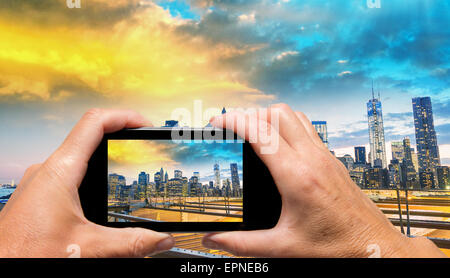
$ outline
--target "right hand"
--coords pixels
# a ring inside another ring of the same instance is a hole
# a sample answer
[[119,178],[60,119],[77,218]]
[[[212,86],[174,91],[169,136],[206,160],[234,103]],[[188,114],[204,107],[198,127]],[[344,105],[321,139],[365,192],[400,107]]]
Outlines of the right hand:
[[[275,227],[267,230],[214,233],[204,236],[203,243],[206,247],[225,250],[240,256],[277,257],[368,257],[371,252],[370,247],[376,245],[382,257],[435,256],[443,256],[442,252],[428,239],[410,239],[399,232],[368,197],[360,189],[351,179],[346,168],[330,152],[320,139],[314,128],[303,113],[292,111],[286,104],[279,104],[257,113],[246,114],[241,112],[232,112],[212,119],[211,124],[216,127],[233,130],[248,141],[256,129],[261,136],[260,131],[268,130],[272,139],[278,140],[278,148],[275,152],[267,154],[262,151],[265,146],[260,140],[254,143],[250,140],[255,151],[268,168],[275,181],[282,198],[282,209],[280,219]],[[279,128],[275,129],[271,119],[275,112],[279,119]]]

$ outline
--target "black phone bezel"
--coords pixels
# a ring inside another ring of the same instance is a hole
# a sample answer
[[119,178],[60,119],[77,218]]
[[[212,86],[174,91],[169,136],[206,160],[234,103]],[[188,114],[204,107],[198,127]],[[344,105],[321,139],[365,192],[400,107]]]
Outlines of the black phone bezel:
[[[243,145],[243,222],[107,222],[107,192],[108,174],[107,157],[107,144],[108,140],[120,139],[125,140],[172,140],[173,128],[141,128],[139,129],[125,129],[114,133],[106,134],[90,159],[85,177],[79,189],[80,201],[86,218],[95,223],[110,227],[142,227],[163,232],[201,232],[222,231],[268,229],[276,225],[281,211],[281,199],[272,177],[267,168],[257,156],[248,142],[240,141]],[[220,134],[224,138],[230,139],[230,133],[223,130],[206,128],[202,129],[179,128],[177,132],[188,135],[195,140],[210,140]],[[240,140],[236,135],[232,135],[234,140]]]

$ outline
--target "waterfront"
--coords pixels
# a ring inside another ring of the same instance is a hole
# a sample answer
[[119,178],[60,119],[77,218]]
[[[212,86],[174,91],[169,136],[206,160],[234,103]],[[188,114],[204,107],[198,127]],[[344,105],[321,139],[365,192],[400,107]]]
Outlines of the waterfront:
[[0,187],[0,198],[6,196],[7,196],[13,193],[15,189],[16,188],[6,188]]

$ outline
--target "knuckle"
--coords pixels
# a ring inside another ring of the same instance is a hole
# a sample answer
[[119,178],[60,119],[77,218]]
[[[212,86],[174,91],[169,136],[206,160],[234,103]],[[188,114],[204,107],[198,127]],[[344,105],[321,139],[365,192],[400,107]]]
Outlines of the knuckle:
[[278,103],[273,105],[272,105],[270,110],[273,111],[277,111],[283,113],[285,113],[291,109],[286,103]]
[[67,164],[66,160],[58,160],[51,157],[43,164],[42,165],[41,170],[47,175],[51,177],[59,179],[62,181],[64,180],[64,169],[65,169],[64,165]]
[[231,253],[232,253],[235,255],[241,257],[250,255],[249,254],[249,250],[248,246],[244,240],[238,240],[240,241],[231,244],[230,249]]
[[272,108],[277,109],[284,111],[286,111],[290,109],[289,105],[288,105],[285,103],[280,103],[272,105],[271,109]]
[[144,235],[143,231],[138,230],[134,230],[133,234],[130,238],[129,236],[128,247],[128,255],[131,257],[142,257],[146,256],[145,251],[146,251],[145,246]]
[[103,112],[103,110],[99,108],[90,108],[83,116],[83,118],[88,119],[98,120],[102,114]]
[[306,113],[305,115],[304,113],[300,111],[296,111],[296,114],[301,118],[307,120],[309,120],[307,116],[306,117]]

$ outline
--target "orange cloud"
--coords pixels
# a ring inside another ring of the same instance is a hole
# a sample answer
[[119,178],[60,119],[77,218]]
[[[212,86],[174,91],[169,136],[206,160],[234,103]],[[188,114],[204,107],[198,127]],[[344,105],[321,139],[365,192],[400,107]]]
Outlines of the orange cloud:
[[148,165],[152,168],[151,164],[155,164],[155,168],[158,168],[161,163],[168,165],[176,164],[176,162],[170,158],[167,152],[168,147],[155,141],[133,140],[110,140],[108,143],[108,161],[115,164],[124,165]]
[[[209,106],[246,106],[255,105],[273,98],[244,83],[236,77],[234,71],[221,67],[218,61],[260,49],[263,45],[250,45],[239,48],[231,45],[223,44],[212,47],[200,37],[181,35],[174,31],[177,27],[187,23],[187,20],[172,17],[169,12],[150,2],[140,6],[139,1],[111,1],[95,0],[84,9],[86,13],[92,14],[91,9],[98,9],[97,5],[104,4],[105,9],[132,7],[129,16],[111,23],[110,28],[82,25],[77,25],[79,19],[72,25],[53,9],[47,15],[50,22],[61,22],[61,24],[32,24],[0,19],[0,95],[15,95],[32,96],[47,101],[59,101],[75,96],[84,90],[96,92],[101,96],[113,100],[119,107],[124,106],[134,108],[154,118],[165,111],[190,104],[194,99],[201,99]],[[82,18],[83,14],[82,9],[76,13]],[[70,13],[66,10],[61,10],[62,14]]]

